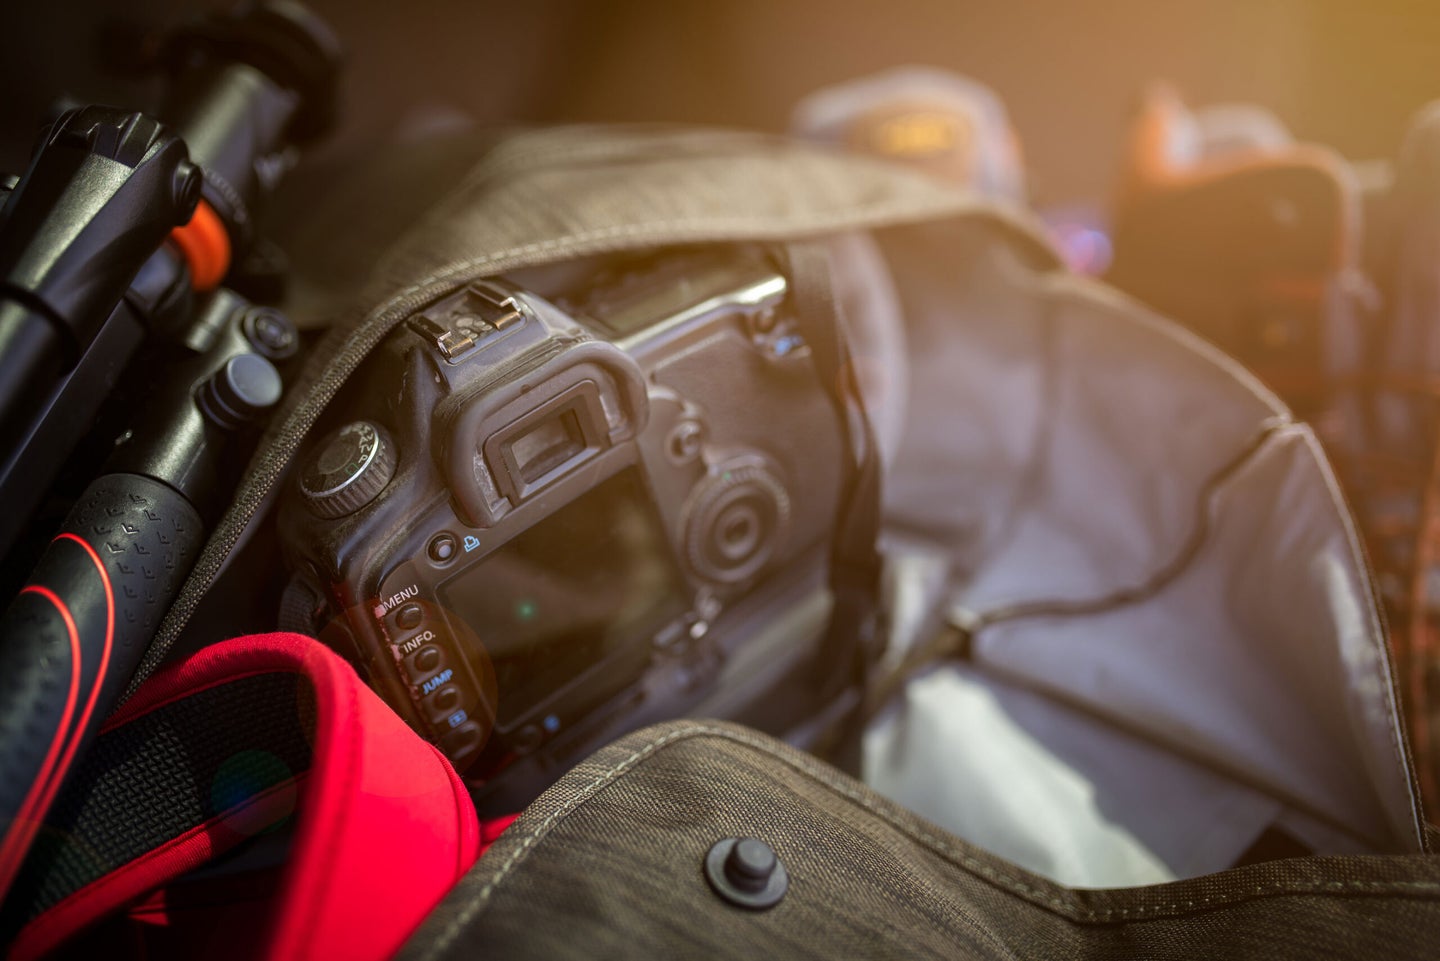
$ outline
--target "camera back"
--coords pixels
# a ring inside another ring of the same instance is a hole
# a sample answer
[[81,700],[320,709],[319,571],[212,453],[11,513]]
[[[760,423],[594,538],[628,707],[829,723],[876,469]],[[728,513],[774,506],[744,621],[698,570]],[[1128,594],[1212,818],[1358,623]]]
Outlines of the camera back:
[[368,681],[415,729],[436,742],[461,771],[491,781],[518,762],[545,769],[639,723],[679,713],[723,683],[724,668],[766,625],[781,624],[821,596],[846,458],[842,429],[793,312],[787,280],[760,250],[707,247],[630,260],[581,274],[545,297],[503,278],[471,283],[421,308],[390,334],[331,407],[329,428],[304,455],[280,510],[282,535],[294,577],[285,601],[287,626],[313,631],[354,661]]

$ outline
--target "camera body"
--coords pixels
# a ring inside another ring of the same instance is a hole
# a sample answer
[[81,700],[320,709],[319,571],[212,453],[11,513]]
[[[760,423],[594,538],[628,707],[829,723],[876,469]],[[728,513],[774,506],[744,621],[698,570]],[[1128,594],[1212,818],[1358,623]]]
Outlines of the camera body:
[[756,250],[717,248],[668,255],[588,278],[552,301],[503,280],[473,283],[417,311],[386,338],[332,406],[331,430],[306,452],[281,505],[281,534],[293,572],[289,624],[309,627],[355,662],[370,683],[413,727],[434,741],[460,769],[488,779],[519,759],[564,743],[585,745],[620,722],[704,693],[758,622],[808,602],[823,579],[844,470],[842,429],[790,311],[785,278]]

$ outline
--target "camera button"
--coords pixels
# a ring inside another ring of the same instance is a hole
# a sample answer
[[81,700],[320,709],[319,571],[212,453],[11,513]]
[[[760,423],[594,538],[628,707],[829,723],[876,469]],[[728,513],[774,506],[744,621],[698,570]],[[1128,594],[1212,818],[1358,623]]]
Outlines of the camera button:
[[433,562],[443,564],[453,559],[456,553],[457,545],[454,536],[447,532],[436,535],[430,542],[427,549],[428,556]]
[[431,699],[431,709],[440,714],[449,714],[460,703],[461,693],[458,688],[451,686],[440,689]]
[[257,351],[271,360],[283,360],[295,355],[299,346],[299,336],[294,324],[280,312],[268,307],[253,307],[243,312],[241,325],[243,334]]
[[528,754],[539,748],[545,739],[545,735],[539,726],[532,724],[527,724],[512,735],[510,745],[514,752],[521,755]]
[[430,646],[424,648],[416,654],[413,660],[413,665],[417,673],[428,674],[440,666],[442,659],[441,651],[436,647]]
[[444,735],[440,741],[440,746],[443,752],[452,759],[478,746],[481,739],[481,731],[479,725],[473,722],[467,722]]
[[423,611],[419,605],[411,603],[401,607],[396,616],[396,623],[401,629],[412,630],[420,626],[423,620]]

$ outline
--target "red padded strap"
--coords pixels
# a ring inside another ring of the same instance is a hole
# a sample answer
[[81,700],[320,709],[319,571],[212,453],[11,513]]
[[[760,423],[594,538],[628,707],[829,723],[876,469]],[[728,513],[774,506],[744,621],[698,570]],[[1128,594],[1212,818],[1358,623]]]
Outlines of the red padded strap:
[[290,858],[269,909],[263,957],[277,959],[322,957],[388,958],[479,855],[481,829],[468,793],[443,755],[408,728],[337,655],[309,637],[270,633],[217,644],[154,676],[105,725],[109,731],[205,690],[270,671],[302,674],[313,690],[316,718],[311,769],[294,780],[260,793],[78,890],[27,924],[12,947],[13,958],[35,958],[57,947],[71,934],[171,881],[294,811],[297,817]]

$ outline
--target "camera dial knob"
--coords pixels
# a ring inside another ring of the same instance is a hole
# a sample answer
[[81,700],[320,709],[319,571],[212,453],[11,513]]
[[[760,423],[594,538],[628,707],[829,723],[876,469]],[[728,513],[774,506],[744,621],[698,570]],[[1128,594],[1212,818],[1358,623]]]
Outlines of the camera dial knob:
[[392,444],[381,428],[367,421],[359,421],[344,426],[324,439],[309,457],[300,475],[300,488],[309,509],[319,517],[333,519],[351,514],[373,501],[390,481],[396,466]]
[[707,579],[727,584],[736,584],[753,577],[775,557],[787,536],[791,514],[790,499],[782,482],[766,466],[741,459],[696,486],[687,503],[684,540],[686,556],[693,571]]

